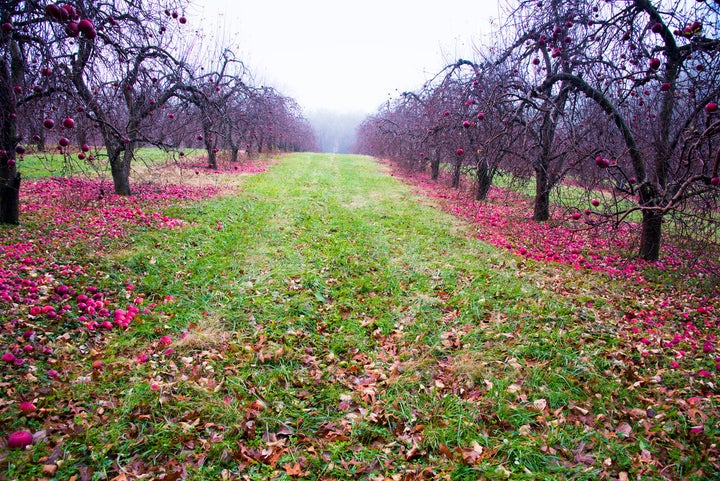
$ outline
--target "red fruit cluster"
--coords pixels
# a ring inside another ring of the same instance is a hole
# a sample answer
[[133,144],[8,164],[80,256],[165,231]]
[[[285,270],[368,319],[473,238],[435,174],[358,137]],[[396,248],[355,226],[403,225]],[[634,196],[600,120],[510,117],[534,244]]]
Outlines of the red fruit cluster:
[[66,4],[61,6],[57,4],[49,4],[45,6],[45,12],[47,16],[59,22],[63,23],[67,22],[65,28],[66,34],[71,37],[77,37],[82,33],[85,38],[94,39],[97,35],[93,22],[88,19],[84,19],[77,21],[80,16],[73,6]]
[[606,158],[600,157],[602,156],[597,156],[595,160],[596,165],[601,168],[606,168],[610,166],[611,164],[610,160]]

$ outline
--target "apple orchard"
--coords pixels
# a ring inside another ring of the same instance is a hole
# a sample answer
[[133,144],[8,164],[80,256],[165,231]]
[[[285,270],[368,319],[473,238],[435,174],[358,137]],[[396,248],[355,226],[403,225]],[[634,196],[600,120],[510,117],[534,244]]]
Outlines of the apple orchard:
[[[21,479],[290,479],[475,479],[542,478],[549,472],[586,479],[704,479],[720,467],[717,390],[720,250],[720,0],[501,0],[502,20],[472,59],[457,59],[435,72],[417,89],[388,100],[358,126],[354,148],[453,215],[467,221],[472,236],[494,251],[487,259],[463,257],[463,262],[496,262],[483,274],[497,283],[461,298],[442,286],[442,276],[457,278],[456,288],[475,280],[442,263],[452,254],[439,245],[433,264],[385,291],[366,278],[347,289],[325,264],[315,273],[293,273],[265,289],[253,283],[273,282],[271,268],[248,280],[243,266],[227,264],[230,254],[196,271],[216,277],[197,288],[185,252],[171,252],[178,267],[164,278],[146,281],[123,256],[149,233],[156,250],[194,228],[185,247],[199,260],[245,240],[221,237],[255,215],[256,191],[209,225],[202,224],[210,203],[239,195],[240,176],[271,171],[292,153],[316,151],[316,136],[296,101],[269,85],[257,85],[237,46],[207,41],[194,30],[189,3],[182,0],[70,0],[61,2],[8,0],[0,4],[0,393],[0,479]],[[201,338],[197,323],[214,317],[215,304],[195,305],[231,287],[248,293],[248,302],[232,314],[247,317]],[[282,295],[310,298],[285,327],[282,318],[258,319],[252,303],[281,307]],[[283,218],[276,237],[254,233],[279,258],[281,240],[302,238],[311,228],[285,229]],[[508,378],[489,379],[492,368],[511,374],[538,371],[539,399],[527,398],[531,383]],[[415,283],[434,287],[402,307],[382,302]],[[386,262],[367,269],[369,277],[413,270],[414,265]],[[293,253],[340,234],[323,223],[322,232],[292,246]],[[481,322],[457,322],[476,293],[475,314],[496,306]],[[331,294],[345,289],[358,304],[335,313]],[[537,298],[523,294],[532,282],[568,302]],[[379,306],[395,319],[386,325],[356,310]],[[335,260],[362,272],[365,259],[353,253]],[[432,395],[430,414],[403,404]],[[282,374],[251,387],[253,373],[276,370]],[[416,325],[435,308],[440,314],[425,334]],[[313,198],[321,214],[302,213],[325,222],[333,209]],[[291,423],[279,415],[297,406],[302,415]],[[262,204],[265,225],[280,218]],[[119,416],[128,432],[113,432],[113,416]],[[529,334],[521,329],[537,317],[543,324]],[[550,377],[563,386],[552,393],[543,392]],[[188,289],[165,295],[164,282]],[[477,418],[466,417],[466,406],[480,406]],[[341,243],[349,249],[360,241],[347,235]],[[421,386],[406,392],[398,379]],[[189,222],[184,208],[200,205]],[[273,197],[273,208],[293,201]],[[607,407],[617,399],[637,405]],[[458,418],[442,417],[460,405]],[[341,343],[362,338],[361,348]],[[160,268],[154,254],[146,265]],[[284,399],[273,406],[270,393]],[[325,165],[341,165],[334,155]],[[225,381],[240,379],[231,390]]]

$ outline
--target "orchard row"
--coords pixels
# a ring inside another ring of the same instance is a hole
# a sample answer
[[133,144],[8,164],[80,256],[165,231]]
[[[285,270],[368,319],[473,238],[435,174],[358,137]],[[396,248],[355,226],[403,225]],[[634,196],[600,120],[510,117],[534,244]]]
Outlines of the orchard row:
[[504,0],[506,18],[491,36],[493,45],[479,48],[476,60],[459,60],[445,67],[416,91],[403,93],[364,122],[359,133],[358,150],[396,160],[411,169],[429,169],[434,180],[447,170],[453,187],[458,187],[465,173],[475,178],[477,200],[484,199],[500,174],[535,185],[533,220],[546,222],[551,216],[551,200],[566,206],[563,215],[593,227],[635,222],[639,258],[658,260],[662,246],[671,235],[701,245],[705,256],[718,247],[720,183],[720,43],[717,20],[720,9],[718,1],[642,0],[545,1]]
[[311,150],[314,146],[314,137],[297,104],[271,87],[252,84],[247,67],[228,46],[209,38],[200,30],[191,29],[192,20],[183,14],[188,4],[183,0],[95,2],[88,0],[72,0],[58,4],[14,0],[0,5],[0,43],[2,50],[0,61],[0,222],[17,224],[19,217],[18,204],[23,157],[28,154],[47,151],[90,161],[106,155],[116,194],[131,195],[130,172],[135,150],[147,144],[175,150],[181,156],[183,147],[201,147],[207,151],[209,168],[217,168],[217,153],[226,149],[234,162],[240,154],[253,155],[268,150]]

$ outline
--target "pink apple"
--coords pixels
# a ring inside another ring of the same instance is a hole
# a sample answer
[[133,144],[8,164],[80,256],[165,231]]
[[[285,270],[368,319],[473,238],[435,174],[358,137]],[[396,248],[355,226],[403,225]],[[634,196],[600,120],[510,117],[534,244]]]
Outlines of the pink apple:
[[9,435],[7,440],[7,444],[8,448],[13,449],[23,449],[33,443],[33,437],[31,433],[27,431],[16,431]]
[[65,118],[62,120],[62,124],[64,128],[69,129],[73,128],[75,126],[75,122],[74,119],[67,117],[69,118]]

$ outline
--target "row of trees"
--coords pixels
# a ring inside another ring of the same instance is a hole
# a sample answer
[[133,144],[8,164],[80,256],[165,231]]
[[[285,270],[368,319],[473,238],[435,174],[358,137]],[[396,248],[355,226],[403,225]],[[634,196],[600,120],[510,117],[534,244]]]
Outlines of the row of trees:
[[444,68],[417,91],[403,93],[365,121],[359,131],[357,150],[403,162],[410,168],[430,169],[435,179],[443,168],[450,170],[452,185],[458,186],[463,172],[472,172],[476,180],[478,200],[485,197],[497,172],[536,181],[533,220],[544,221],[550,218],[551,195],[562,182],[587,188],[589,198],[599,192],[611,198],[604,209],[596,209],[588,219],[589,223],[621,222],[634,212],[641,212],[639,256],[649,261],[659,258],[664,223],[672,219],[674,232],[692,229],[692,237],[718,243],[718,215],[720,151],[720,39],[718,35],[720,1],[650,0],[507,0],[504,6],[508,21],[493,35],[494,47],[480,48],[474,61],[460,60]]
[[188,20],[182,13],[188,5],[182,0],[117,0],[113,2],[74,0],[61,3],[12,0],[0,3],[0,167],[0,223],[17,223],[19,218],[20,171],[18,161],[29,151],[50,148],[85,159],[92,159],[91,147],[104,147],[112,175],[115,192],[122,195],[131,195],[130,178],[131,166],[137,147],[154,144],[167,149],[199,144],[207,150],[210,167],[217,167],[216,155],[219,149],[228,149],[233,160],[237,160],[240,151],[260,152],[270,149],[309,150],[314,147],[313,133],[295,102],[270,87],[253,85],[245,65],[227,47],[211,48],[198,42],[197,32],[188,31]]

